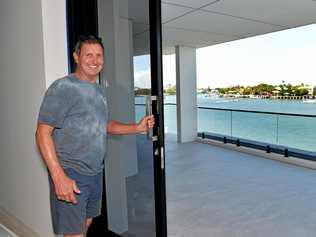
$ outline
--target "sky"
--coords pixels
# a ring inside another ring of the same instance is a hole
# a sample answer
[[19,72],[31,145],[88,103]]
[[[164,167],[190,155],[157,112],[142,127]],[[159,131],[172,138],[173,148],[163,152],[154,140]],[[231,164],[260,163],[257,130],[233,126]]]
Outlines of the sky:
[[[233,86],[239,85],[244,86],[252,86],[263,83],[278,85],[283,81],[296,85],[302,83],[312,85],[316,85],[316,24],[306,26],[244,39],[197,49],[196,59],[197,65],[197,88],[213,88]],[[134,70],[135,86],[142,87],[150,87],[150,59],[149,55],[134,57]],[[163,58],[163,75],[164,85],[170,84],[174,86],[176,82],[175,67],[175,55],[165,55]]]

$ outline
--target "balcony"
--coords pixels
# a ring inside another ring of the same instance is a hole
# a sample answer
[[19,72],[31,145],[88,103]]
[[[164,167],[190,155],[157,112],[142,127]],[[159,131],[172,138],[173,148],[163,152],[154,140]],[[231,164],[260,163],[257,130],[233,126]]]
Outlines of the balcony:
[[[311,131],[315,122],[315,116],[298,116],[290,114],[264,113],[266,112],[254,113],[246,111],[234,111],[214,108],[210,109],[202,108],[198,109],[199,120],[208,118],[208,127],[199,127],[199,131],[209,131],[209,137],[221,140],[209,142],[205,139],[196,139],[200,141],[185,143],[178,143],[176,135],[176,104],[165,104],[166,152],[166,176],[168,236],[173,237],[187,236],[244,237],[262,236],[279,237],[313,236],[316,230],[314,223],[316,219],[316,205],[314,201],[316,194],[314,187],[316,183],[316,174],[312,167],[316,167],[313,161],[307,161],[315,157],[315,152],[310,144],[315,135]],[[139,154],[139,165],[146,168],[141,170],[137,177],[128,178],[129,186],[134,187],[133,183],[137,178],[143,180],[143,188],[149,189],[152,181],[152,161],[147,159],[140,159],[147,154]],[[140,208],[139,212],[143,214],[144,218],[152,215],[153,195],[132,198],[133,191],[129,189],[129,206]],[[147,222],[148,228],[143,225],[141,236],[151,236],[150,230],[154,221],[148,218]],[[300,128],[302,124],[307,124],[309,128],[307,132],[299,133],[289,133],[290,130]],[[142,148],[146,141],[143,136],[138,136],[138,150],[144,152]],[[139,117],[144,113],[143,106],[139,103],[135,109]],[[290,156],[295,153],[300,159],[284,156],[285,148]],[[130,226],[137,226],[137,220],[130,217]],[[306,137],[299,142],[294,142],[300,134]],[[310,168],[288,164],[280,161],[296,163]],[[223,137],[227,137],[227,141],[235,144],[223,144]],[[235,146],[238,137],[240,144],[248,147]],[[265,124],[258,125],[259,116]],[[269,146],[272,153],[267,153],[266,147]],[[257,129],[265,133],[253,132]],[[144,208],[143,202],[150,204]],[[137,193],[144,193],[141,189]],[[249,135],[254,133],[255,137]],[[268,157],[273,159],[263,159]]]
[[[248,237],[259,236],[282,237],[313,236],[316,230],[315,224],[316,216],[316,192],[314,188],[316,184],[316,174],[314,170],[287,164],[268,159],[264,159],[259,155],[251,155],[214,145],[204,144],[197,142],[177,144],[175,135],[166,134],[166,173],[168,237],[193,236],[200,237],[204,236],[223,237]],[[152,195],[148,194],[148,189],[151,185],[152,169],[152,160],[142,158],[151,150],[143,150],[142,146],[147,142],[144,136],[138,136],[138,147],[142,154],[139,154],[139,165],[145,168],[136,176],[128,178],[129,187],[133,187],[133,182],[143,180],[141,188],[146,190],[138,190],[138,198],[133,197],[134,193],[129,189],[128,205],[134,207],[134,212],[129,211],[131,232],[135,231],[141,236],[152,236],[149,230],[152,229],[153,221],[150,217],[152,216],[153,204]],[[145,218],[147,225],[137,228],[137,220],[132,218],[135,212],[143,215],[142,224]]]

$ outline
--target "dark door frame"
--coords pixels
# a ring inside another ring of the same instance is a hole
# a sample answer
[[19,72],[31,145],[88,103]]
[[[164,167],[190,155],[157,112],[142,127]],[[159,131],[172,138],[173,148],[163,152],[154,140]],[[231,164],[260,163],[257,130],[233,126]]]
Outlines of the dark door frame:
[[165,166],[164,131],[163,87],[162,66],[162,36],[161,13],[161,0],[149,0],[150,35],[150,46],[151,68],[151,76],[152,96],[157,96],[157,101],[153,100],[152,105],[153,110],[152,112],[155,118],[157,124],[153,130],[153,136],[157,136],[158,140],[153,142],[154,179],[156,224],[156,237],[167,237],[167,225],[166,202]]
[[97,0],[88,0],[90,1],[82,0],[66,0],[66,9],[67,29],[68,51],[68,64],[69,72],[74,72],[75,68],[75,64],[72,55],[75,44],[78,39],[79,35],[91,35],[98,36],[98,23],[97,4]]
[[[164,127],[163,106],[163,91],[162,68],[162,43],[161,10],[161,0],[149,0],[150,34],[150,44],[151,74],[152,96],[157,99],[153,101],[152,112],[156,120],[156,124],[152,134],[158,138],[153,144],[154,181],[155,201],[156,237],[167,237],[166,200],[165,175]],[[67,28],[69,72],[73,72],[75,68],[72,54],[74,45],[80,35],[99,35],[98,28],[98,9],[97,0],[66,0],[67,18]],[[88,237],[101,236],[120,236],[108,230],[108,225],[106,201],[106,194],[105,190],[102,197],[102,208],[101,215],[94,219],[88,233]],[[106,188],[104,181],[104,191]]]

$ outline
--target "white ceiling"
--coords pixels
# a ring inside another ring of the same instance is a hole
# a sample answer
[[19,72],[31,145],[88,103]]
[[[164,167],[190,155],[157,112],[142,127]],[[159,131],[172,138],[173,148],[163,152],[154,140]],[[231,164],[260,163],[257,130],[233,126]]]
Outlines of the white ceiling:
[[[310,24],[316,23],[316,0],[163,0],[161,8],[162,18],[162,34],[164,53],[169,53],[173,52],[174,46],[179,45],[199,48],[216,44],[254,36],[287,29]],[[134,46],[135,54],[139,55],[144,53],[148,50],[149,40],[149,31],[148,0],[129,0],[129,17],[133,22]]]

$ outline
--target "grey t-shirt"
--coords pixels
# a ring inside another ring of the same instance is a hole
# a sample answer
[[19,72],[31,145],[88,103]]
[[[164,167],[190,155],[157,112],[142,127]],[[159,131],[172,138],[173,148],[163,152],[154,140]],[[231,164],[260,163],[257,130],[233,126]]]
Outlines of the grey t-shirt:
[[103,162],[106,151],[106,128],[108,117],[108,109],[104,91],[100,85],[80,80],[72,74],[60,79],[56,80],[49,88],[46,92],[39,112],[38,123],[47,124],[55,128],[53,132],[53,138],[58,158],[63,168],[72,168],[78,172],[85,175],[94,175],[102,171],[103,167]]

